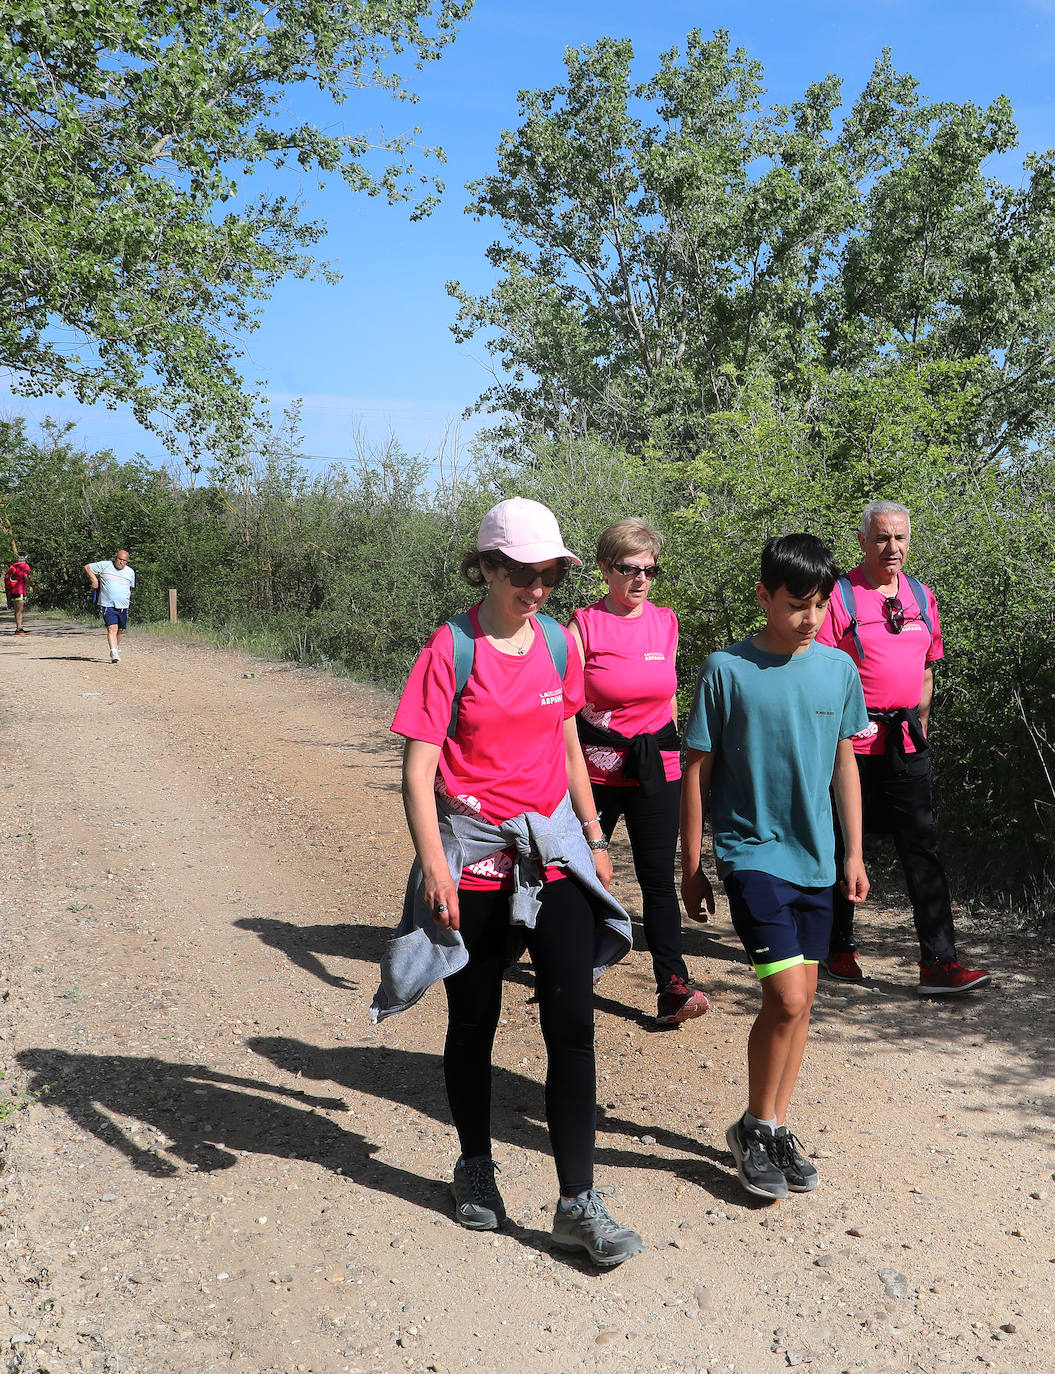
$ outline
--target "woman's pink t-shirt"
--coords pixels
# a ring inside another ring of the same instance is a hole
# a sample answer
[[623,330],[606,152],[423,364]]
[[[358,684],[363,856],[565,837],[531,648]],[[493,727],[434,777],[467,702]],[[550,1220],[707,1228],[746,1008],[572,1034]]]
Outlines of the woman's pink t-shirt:
[[[447,736],[455,688],[452,632],[445,625],[434,631],[416,660],[400,699],[391,729],[402,736],[441,746],[435,787],[454,809],[498,823],[529,810],[550,816],[568,791],[563,721],[576,714],[583,704],[583,676],[578,654],[566,631],[569,647],[567,667],[561,682],[541,631],[536,627],[534,641],[525,656],[509,656],[495,649],[480,630],[477,606],[468,612],[477,634],[473,667],[460,700],[457,731],[453,738]],[[512,851],[500,851],[464,869],[462,887],[491,887],[512,873]]]
[[[603,599],[574,613],[573,620],[582,638],[585,654],[583,718],[589,723],[628,736],[657,732],[672,720],[671,701],[677,689],[676,664],[679,625],[673,611],[644,602],[641,616],[623,617],[608,612]],[[626,749],[586,744],[583,751],[592,784],[635,786],[637,781],[624,779],[622,772]],[[667,781],[680,778],[680,757],[676,751],[662,753]]]

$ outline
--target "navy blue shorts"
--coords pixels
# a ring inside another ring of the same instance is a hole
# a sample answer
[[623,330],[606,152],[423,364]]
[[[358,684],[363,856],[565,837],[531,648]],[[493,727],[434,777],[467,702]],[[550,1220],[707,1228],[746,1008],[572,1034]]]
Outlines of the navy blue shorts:
[[127,629],[128,613],[128,608],[119,609],[114,607],[105,607],[102,612],[103,623],[108,626],[117,626],[123,631]]
[[729,901],[733,925],[760,978],[800,962],[817,962],[827,957],[833,919],[832,887],[811,888],[795,885],[761,871],[741,870],[729,874],[723,882]]

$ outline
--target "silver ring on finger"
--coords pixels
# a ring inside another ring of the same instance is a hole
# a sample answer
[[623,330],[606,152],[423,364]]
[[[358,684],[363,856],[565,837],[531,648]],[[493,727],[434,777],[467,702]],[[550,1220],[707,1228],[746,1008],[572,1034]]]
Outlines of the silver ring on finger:
[[437,905],[435,909],[437,913],[442,913],[447,911],[447,907],[446,904],[441,903]]

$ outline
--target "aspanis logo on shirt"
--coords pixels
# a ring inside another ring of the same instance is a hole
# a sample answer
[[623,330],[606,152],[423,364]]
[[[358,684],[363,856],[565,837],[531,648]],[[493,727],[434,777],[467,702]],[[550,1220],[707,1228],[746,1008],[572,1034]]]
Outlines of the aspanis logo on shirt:
[[561,703],[563,699],[563,688],[557,688],[540,692],[540,705],[547,706]]
[[470,794],[462,794],[454,797],[446,787],[441,776],[437,772],[434,787],[435,792],[446,800],[452,810],[467,816],[475,816],[481,814],[482,808],[480,801]]
[[660,652],[649,651],[644,653],[644,658],[645,662],[652,661],[666,662],[666,655]]

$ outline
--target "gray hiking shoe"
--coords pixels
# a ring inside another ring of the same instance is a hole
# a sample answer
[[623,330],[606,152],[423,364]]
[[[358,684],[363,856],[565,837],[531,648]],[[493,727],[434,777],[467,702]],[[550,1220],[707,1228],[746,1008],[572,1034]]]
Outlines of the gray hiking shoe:
[[506,1220],[506,1211],[494,1177],[497,1166],[489,1156],[466,1157],[460,1157],[454,1167],[452,1190],[456,1206],[455,1218],[461,1225],[474,1230],[495,1230]]
[[796,1192],[804,1192],[811,1191],[819,1185],[819,1176],[815,1167],[802,1151],[802,1142],[784,1126],[778,1126],[769,1149],[771,1159],[782,1172],[789,1191]]
[[583,1248],[595,1264],[604,1268],[613,1267],[638,1254],[644,1248],[641,1237],[634,1231],[619,1225],[613,1218],[602,1200],[602,1196],[611,1196],[611,1190],[592,1189],[581,1195],[570,1209],[565,1210],[558,1204],[555,1212],[552,1233],[553,1244],[563,1249]]
[[774,1138],[770,1133],[757,1127],[747,1128],[743,1116],[727,1128],[726,1140],[734,1159],[741,1184],[750,1194],[771,1199],[779,1199],[787,1196],[789,1187],[783,1172],[770,1155],[771,1144]]

